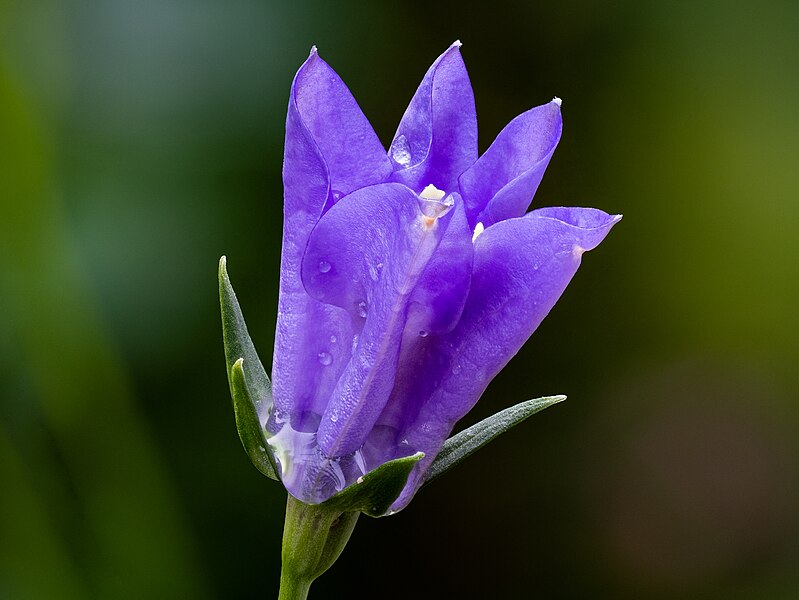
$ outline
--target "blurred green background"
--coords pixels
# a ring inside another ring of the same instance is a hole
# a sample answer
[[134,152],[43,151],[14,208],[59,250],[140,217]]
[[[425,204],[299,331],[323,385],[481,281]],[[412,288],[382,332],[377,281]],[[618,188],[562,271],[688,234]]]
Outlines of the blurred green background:
[[484,150],[508,119],[557,95],[564,99],[565,134],[534,204],[595,206],[626,216],[602,246],[585,257],[583,269],[545,323],[487,392],[468,424],[516,401],[562,392],[570,399],[527,422],[418,495],[407,510],[389,519],[362,519],[342,560],[313,587],[314,598],[799,598],[799,178],[799,2],[774,0],[756,2],[619,1],[379,3],[242,0],[0,0],[0,599],[276,597],[285,492],[251,467],[236,436],[225,377],[216,286],[217,260],[223,252],[264,363],[271,363],[281,231],[281,164],[285,108],[291,78],[313,43],[345,79],[386,145],[424,70],[455,39],[461,39],[475,92]]

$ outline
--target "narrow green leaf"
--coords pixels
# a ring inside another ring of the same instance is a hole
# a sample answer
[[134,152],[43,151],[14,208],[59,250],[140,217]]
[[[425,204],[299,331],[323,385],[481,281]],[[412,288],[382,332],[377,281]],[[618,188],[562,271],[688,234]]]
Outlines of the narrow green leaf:
[[242,443],[254,466],[265,475],[275,480],[279,480],[271,454],[271,450],[265,438],[263,430],[260,425],[260,421],[248,391],[245,372],[243,367],[244,359],[240,358],[233,366],[230,377],[230,382],[236,425]]
[[433,462],[426,476],[424,484],[428,483],[458,464],[473,453],[503,433],[506,432],[532,415],[548,407],[565,400],[567,396],[560,395],[529,400],[499,412],[468,428],[448,439]]
[[415,464],[424,457],[424,453],[418,451],[416,454],[387,462],[363,476],[355,483],[349,486],[323,503],[322,506],[333,508],[346,512],[359,511],[373,517],[383,516],[402,491],[410,473]]
[[219,264],[219,287],[225,355],[230,389],[239,436],[245,449],[255,466],[264,474],[273,479],[278,480],[274,458],[260,423],[259,414],[269,413],[272,403],[271,383],[259,358],[249,334],[237,299],[226,270],[226,259],[223,255]]

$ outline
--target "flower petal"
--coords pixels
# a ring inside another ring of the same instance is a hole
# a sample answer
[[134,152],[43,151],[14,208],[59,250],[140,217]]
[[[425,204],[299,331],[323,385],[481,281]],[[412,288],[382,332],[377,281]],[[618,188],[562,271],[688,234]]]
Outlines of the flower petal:
[[292,88],[292,102],[323,157],[329,172],[331,193],[340,196],[364,186],[385,181],[392,172],[391,164],[380,141],[352,95],[341,79],[325,61],[320,59],[314,47],[308,59],[297,73]]
[[[349,360],[349,347],[335,355],[330,369],[318,369],[318,356],[324,341],[333,337],[344,340],[353,336],[351,320],[344,310],[315,301],[307,295],[301,279],[302,258],[308,239],[328,200],[331,188],[330,172],[314,135],[306,122],[315,123],[311,113],[301,114],[297,98],[310,95],[313,89],[320,90],[312,82],[331,72],[314,51],[295,77],[288,108],[283,172],[284,190],[284,220],[277,323],[273,367],[274,404],[277,411],[292,414],[292,425],[299,431],[315,430],[315,424],[305,420],[321,413],[338,378],[336,374]],[[323,133],[318,127],[316,133]]]
[[477,139],[477,124],[473,93],[466,68],[460,53],[460,43],[456,42],[436,60],[427,72],[403,116],[389,151],[395,169],[394,180],[401,182],[418,192],[429,183],[449,192],[457,191],[457,177],[474,163],[478,156]]
[[327,457],[342,457],[360,448],[388,399],[394,382],[397,360],[409,302],[415,286],[441,239],[442,229],[436,218],[423,214],[418,196],[402,184],[388,183],[360,189],[344,198],[326,213],[311,235],[303,263],[303,280],[310,295],[320,301],[338,306],[349,312],[356,328],[361,328],[351,359],[344,370],[322,417],[317,438],[322,450]]
[[407,454],[410,449],[397,436],[418,413],[418,398],[405,395],[403,381],[420,377],[429,377],[430,363],[425,364],[429,343],[439,335],[450,332],[460,320],[468,295],[472,271],[473,253],[472,233],[468,226],[462,199],[458,198],[437,250],[428,264],[413,293],[401,345],[396,377],[397,385],[369,437],[364,452],[368,463],[375,464]]
[[406,388],[402,392],[407,398],[418,398],[413,416],[400,434],[412,451],[425,451],[426,457],[414,470],[403,493],[394,505],[394,510],[404,507],[413,495],[424,474],[456,422],[470,410],[493,378],[517,352],[554,305],[579,267],[583,252],[595,248],[620,218],[594,209],[572,208],[554,208],[535,211],[523,217],[506,220],[486,230],[476,241],[473,278],[469,295],[461,320],[451,333],[431,341],[418,363],[420,376],[397,381]]
[[547,166],[561,136],[562,124],[559,98],[549,103],[532,109],[516,117],[503,129],[489,148],[474,165],[461,175],[459,185],[466,202],[469,221],[472,226],[481,221],[485,227],[502,220],[523,215],[526,211],[542,179]]
[[441,224],[445,227],[441,241],[435,253],[427,265],[412,294],[407,327],[417,336],[432,333],[443,333],[452,330],[460,318],[465,305],[472,273],[473,253],[472,233],[467,221],[464,203],[459,194],[453,194],[455,202],[451,213],[441,219]]

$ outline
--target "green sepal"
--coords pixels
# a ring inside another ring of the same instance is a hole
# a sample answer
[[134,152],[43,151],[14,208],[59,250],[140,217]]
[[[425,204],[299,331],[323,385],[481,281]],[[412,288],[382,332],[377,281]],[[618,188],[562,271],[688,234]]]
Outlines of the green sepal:
[[259,409],[268,412],[272,405],[271,383],[259,358],[249,334],[237,299],[226,270],[226,259],[223,255],[219,264],[219,287],[224,345],[228,377],[238,433],[245,450],[256,468],[265,475],[275,480],[279,480],[276,463],[258,416]]
[[499,412],[462,431],[447,440],[431,465],[423,483],[428,483],[452,468],[482,447],[503,433],[509,430],[534,414],[566,399],[566,396],[560,395],[529,400]]
[[271,479],[278,480],[277,469],[271,454],[271,449],[267,442],[252,400],[247,387],[246,377],[243,366],[245,360],[241,358],[235,362],[230,373],[230,385],[237,430],[241,441],[254,466],[262,473]]
[[361,477],[357,481],[322,503],[323,506],[347,512],[360,511],[372,517],[379,517],[385,515],[391,505],[400,495],[415,464],[424,457],[423,451],[416,454],[387,462]]

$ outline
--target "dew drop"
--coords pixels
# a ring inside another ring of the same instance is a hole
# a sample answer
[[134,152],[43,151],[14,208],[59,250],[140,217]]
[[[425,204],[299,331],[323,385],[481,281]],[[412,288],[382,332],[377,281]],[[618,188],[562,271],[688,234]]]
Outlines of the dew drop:
[[334,423],[338,421],[338,416],[334,414],[333,413],[330,417],[330,421]]
[[335,335],[331,335],[330,338],[330,342],[332,343],[336,343],[337,341],[337,337]]
[[369,271],[370,277],[374,283],[375,282],[379,279],[379,277],[380,273],[375,265],[371,265],[369,267]]
[[343,195],[343,193],[337,190],[333,190],[331,191],[332,199],[334,203],[339,201]]
[[331,364],[332,362],[332,357],[329,353],[325,352],[320,352],[318,355],[318,359],[321,365],[327,366]]
[[411,158],[410,149],[407,139],[404,135],[400,134],[392,143],[389,152],[392,159],[398,164],[402,166],[407,166],[410,162]]
[[420,330],[419,332],[419,336],[422,337],[427,337],[429,333],[428,331],[424,330]]
[[325,261],[320,261],[318,267],[320,272],[322,273],[326,273],[330,271],[331,270],[331,266],[329,262]]
[[365,318],[367,315],[367,309],[368,307],[366,302],[364,301],[360,301],[357,305],[357,310],[358,314],[361,318]]
[[454,374],[458,374],[461,370],[461,365],[457,364],[454,364],[452,368],[452,373]]

